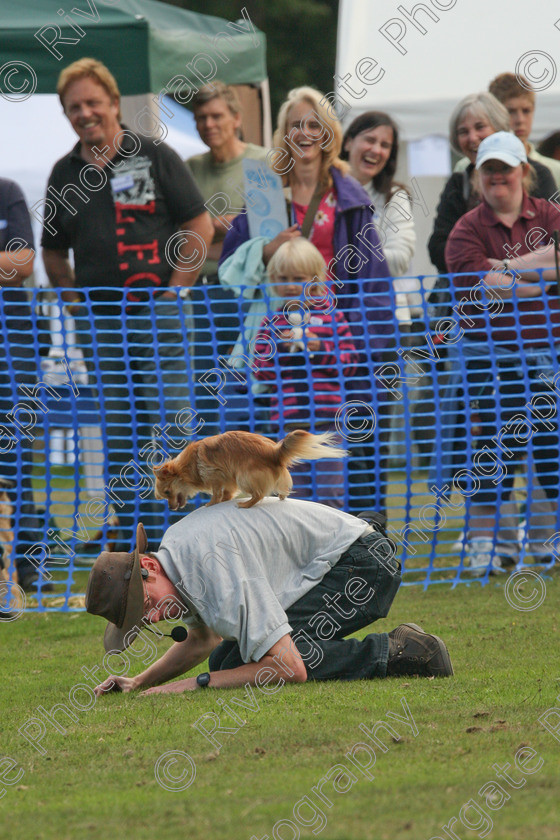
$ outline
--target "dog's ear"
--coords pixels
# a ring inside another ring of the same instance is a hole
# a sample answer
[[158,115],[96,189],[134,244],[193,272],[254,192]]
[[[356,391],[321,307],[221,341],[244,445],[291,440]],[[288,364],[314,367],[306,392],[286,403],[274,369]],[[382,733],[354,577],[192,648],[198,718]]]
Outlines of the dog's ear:
[[176,468],[172,461],[170,461],[165,463],[158,467],[154,467],[153,470],[156,477],[163,479],[168,478],[176,473]]

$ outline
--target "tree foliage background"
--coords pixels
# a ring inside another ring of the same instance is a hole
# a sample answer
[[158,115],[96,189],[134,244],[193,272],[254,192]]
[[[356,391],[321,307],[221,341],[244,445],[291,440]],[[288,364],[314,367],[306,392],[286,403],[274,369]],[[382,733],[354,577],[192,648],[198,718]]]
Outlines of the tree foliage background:
[[302,85],[311,85],[324,92],[332,91],[335,66],[338,0],[241,0],[237,3],[230,0],[165,0],[165,2],[196,12],[233,20],[241,18],[241,8],[245,7],[251,20],[267,37],[267,62],[270,82],[272,109],[274,122],[278,108],[291,88]]

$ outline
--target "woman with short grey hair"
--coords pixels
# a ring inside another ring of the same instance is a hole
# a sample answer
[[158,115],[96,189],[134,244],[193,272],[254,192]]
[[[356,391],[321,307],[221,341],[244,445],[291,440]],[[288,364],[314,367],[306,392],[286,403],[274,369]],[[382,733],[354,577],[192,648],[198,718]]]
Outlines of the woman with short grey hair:
[[[455,171],[449,179],[441,195],[432,234],[428,243],[430,258],[440,274],[448,271],[444,253],[447,239],[457,221],[468,211],[477,206],[481,199],[475,171],[476,154],[482,140],[496,131],[510,131],[510,118],[507,110],[492,93],[483,92],[467,96],[460,101],[451,115],[449,132],[451,145],[459,153],[465,156],[458,166],[461,171]],[[532,197],[549,199],[557,190],[552,174],[547,167],[533,160],[529,160],[532,171],[525,186]]]

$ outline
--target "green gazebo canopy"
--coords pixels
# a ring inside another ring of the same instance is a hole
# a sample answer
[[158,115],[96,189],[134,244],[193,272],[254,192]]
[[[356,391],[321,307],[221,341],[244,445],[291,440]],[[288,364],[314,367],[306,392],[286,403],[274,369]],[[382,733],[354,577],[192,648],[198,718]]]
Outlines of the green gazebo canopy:
[[122,95],[157,93],[166,88],[169,93],[186,85],[185,80],[169,85],[174,76],[185,76],[191,87],[199,88],[205,79],[218,78],[230,84],[258,84],[266,78],[266,37],[254,27],[248,16],[234,22],[195,13],[152,0],[101,0],[78,0],[64,5],[64,15],[59,15],[61,0],[25,0],[20,4],[12,0],[0,0],[0,90],[13,92],[19,77],[21,84],[33,74],[17,62],[25,62],[34,72],[37,93],[54,93],[60,70],[81,57],[91,57],[102,61],[116,77]]

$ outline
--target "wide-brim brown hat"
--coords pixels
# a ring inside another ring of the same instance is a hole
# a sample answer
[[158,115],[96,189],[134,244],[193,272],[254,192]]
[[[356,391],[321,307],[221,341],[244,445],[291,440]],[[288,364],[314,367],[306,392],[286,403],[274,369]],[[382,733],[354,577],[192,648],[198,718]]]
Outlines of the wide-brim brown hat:
[[132,553],[102,552],[95,562],[89,576],[85,598],[86,610],[91,614],[103,616],[109,622],[104,635],[105,651],[123,651],[132,643],[142,628],[142,620],[144,608],[144,592],[140,562],[140,556],[147,552],[147,537],[143,524],[139,523],[137,527],[136,547]]

